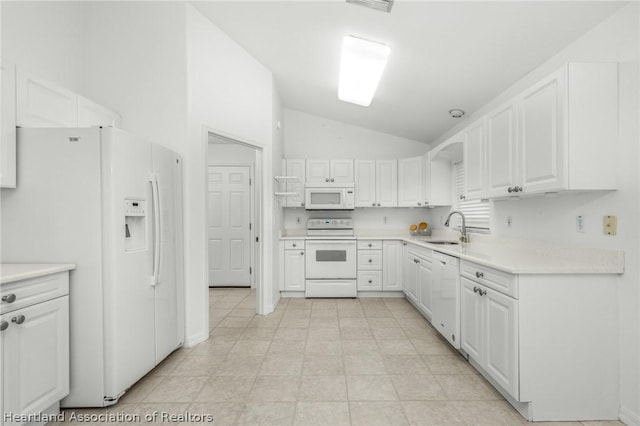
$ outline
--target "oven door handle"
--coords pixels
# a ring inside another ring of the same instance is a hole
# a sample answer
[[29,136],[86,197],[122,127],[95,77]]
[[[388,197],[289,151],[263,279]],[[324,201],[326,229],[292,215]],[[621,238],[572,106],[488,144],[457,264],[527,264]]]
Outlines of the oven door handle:
[[355,240],[346,240],[342,241],[340,240],[320,241],[316,240],[312,241],[307,240],[306,242],[307,248],[308,246],[317,245],[336,245],[334,244],[343,245],[354,245],[356,244]]

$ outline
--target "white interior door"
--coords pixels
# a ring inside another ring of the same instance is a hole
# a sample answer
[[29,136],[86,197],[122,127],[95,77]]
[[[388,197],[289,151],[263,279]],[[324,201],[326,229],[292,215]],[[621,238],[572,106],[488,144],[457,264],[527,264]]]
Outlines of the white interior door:
[[208,200],[209,206],[208,210],[209,278],[209,286],[250,286],[251,282],[251,202],[250,177],[251,173],[250,166],[210,166],[208,170]]

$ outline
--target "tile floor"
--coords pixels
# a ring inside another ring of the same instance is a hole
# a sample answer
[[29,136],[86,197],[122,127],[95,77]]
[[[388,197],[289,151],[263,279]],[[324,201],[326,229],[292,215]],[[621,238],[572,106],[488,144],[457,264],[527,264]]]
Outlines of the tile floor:
[[[184,418],[185,413],[210,415],[216,425],[516,425],[527,423],[461,356],[454,351],[408,302],[398,298],[325,299],[321,300],[283,299],[273,314],[266,316],[255,316],[255,292],[245,289],[211,289],[210,294],[211,338],[195,347],[176,351],[125,394],[118,404],[107,409],[82,409],[75,412],[84,415],[132,415],[144,420],[147,414],[153,422],[153,412],[183,415],[172,423],[184,424],[197,423],[199,418]],[[623,425],[618,422],[584,422],[589,425]],[[535,423],[542,425],[582,425],[577,423]],[[68,423],[73,410],[64,412]],[[162,418],[160,413],[154,420],[159,423]]]

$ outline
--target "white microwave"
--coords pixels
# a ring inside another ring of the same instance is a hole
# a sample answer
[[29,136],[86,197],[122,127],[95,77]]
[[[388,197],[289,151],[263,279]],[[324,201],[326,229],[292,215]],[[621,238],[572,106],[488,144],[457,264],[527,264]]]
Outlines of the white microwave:
[[305,210],[354,210],[354,184],[342,184],[338,186],[309,186],[305,187]]

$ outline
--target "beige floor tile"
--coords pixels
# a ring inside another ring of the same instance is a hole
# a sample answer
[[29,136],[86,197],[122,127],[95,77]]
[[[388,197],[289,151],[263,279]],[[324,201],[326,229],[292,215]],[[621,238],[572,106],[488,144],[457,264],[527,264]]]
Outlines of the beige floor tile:
[[271,340],[259,340],[253,339],[255,340],[238,340],[234,346],[229,350],[229,356],[236,355],[257,356],[261,356],[266,354],[268,350]]
[[275,328],[259,327],[251,327],[251,323],[250,325],[243,333],[239,338],[239,340],[271,340],[274,335],[276,330]]
[[379,354],[378,346],[374,339],[368,339],[366,340],[342,340],[342,345],[344,355],[358,355]]
[[318,317],[314,317],[312,312],[312,315],[309,321],[309,328],[334,327],[339,327],[339,322],[337,317],[333,318],[328,318],[324,317],[322,318]]
[[248,325],[249,328],[277,328],[281,320],[281,316],[271,314],[266,316],[260,315],[256,315]]
[[335,356],[319,355],[307,354],[304,359],[302,375],[321,375],[325,376],[332,375],[344,375],[344,368],[342,356]]
[[365,309],[365,317],[368,318],[394,318],[394,317],[391,311],[385,308],[381,309]]
[[341,317],[339,320],[339,324],[341,328],[352,327],[365,328],[369,328],[369,324],[365,318],[363,318]]
[[340,308],[339,306],[338,311],[338,317],[340,320],[350,318],[358,318],[363,319],[365,318],[364,313],[362,309],[358,307],[357,309],[351,308]]
[[283,317],[279,325],[279,328],[297,328],[308,329],[309,325],[309,318],[288,318],[284,316]]
[[405,415],[403,407],[399,402],[383,401],[353,401],[349,403],[350,408],[351,422],[352,426],[396,426],[409,424]]
[[183,376],[187,377],[208,376],[212,374],[220,361],[220,357],[194,356],[185,357],[171,372],[169,376]]
[[451,400],[500,400],[502,398],[496,390],[485,382],[479,375],[435,375],[434,377]]
[[245,329],[244,327],[223,327],[219,326],[211,332],[210,337],[216,340],[228,340],[235,341],[241,336]]
[[340,340],[340,331],[338,327],[310,327],[308,333],[307,340],[319,340],[323,341],[332,340]]
[[347,392],[345,376],[338,375],[336,376],[302,376],[298,401],[347,401]]
[[308,328],[278,328],[275,333],[273,340],[306,340],[308,332]]
[[190,356],[222,356],[229,352],[230,348],[235,344],[235,340],[219,340],[211,338],[194,347],[193,351],[190,354]]
[[163,361],[150,372],[149,372],[147,376],[156,376],[161,377],[168,376],[177,366],[183,359],[185,357],[179,356],[170,356]]
[[391,376],[400,400],[408,401],[429,400],[446,400],[448,397],[444,390],[432,375],[401,375]]
[[294,423],[295,426],[337,426],[350,425],[349,406],[347,402],[297,402]]
[[369,327],[364,327],[340,326],[341,340],[362,340],[373,339],[373,335]]
[[584,421],[580,423],[585,426],[624,426],[624,422],[623,424],[622,422],[615,420],[611,421]]
[[455,354],[455,351],[448,342],[438,336],[425,336],[418,338],[410,338],[411,342],[416,349],[419,354],[426,355],[451,354]]
[[383,358],[388,374],[397,375],[408,375],[417,374],[415,375],[429,374],[430,372],[420,355],[384,355]]
[[306,340],[276,340],[274,339],[269,347],[268,354],[274,353],[287,354],[305,354]]
[[253,317],[240,317],[226,316],[220,323],[218,327],[223,327],[223,328],[227,327],[232,328],[246,328],[251,321]]
[[350,401],[393,401],[398,400],[397,394],[390,376],[347,376],[347,385],[348,397]]
[[402,340],[378,340],[377,342],[380,352],[384,355],[413,355],[417,354],[417,351],[408,339]]
[[277,426],[284,425],[288,426],[292,424],[296,404],[293,402],[263,402],[259,403],[247,403],[241,413],[238,419],[238,425],[264,426]]
[[250,393],[256,378],[252,376],[247,377],[239,376],[216,376],[208,378],[201,391],[193,401],[198,402],[244,402]]
[[376,340],[406,340],[407,338],[400,327],[395,327],[383,328],[376,326],[375,327],[371,327],[373,335]]
[[254,316],[256,316],[256,312],[255,307],[249,308],[242,308],[240,303],[236,308],[233,309],[229,315],[229,316],[238,317],[249,317],[253,319]]
[[258,374],[272,376],[280,375],[289,376],[297,376],[301,374],[304,355],[302,354],[297,354],[271,353],[266,356]]
[[188,411],[193,414],[200,415],[211,415],[213,418],[213,422],[200,422],[200,424],[212,424],[218,426],[230,426],[235,424],[240,413],[244,406],[244,403],[222,402],[217,403],[193,403],[188,407]]
[[306,344],[305,353],[309,354],[330,355],[342,355],[342,342],[339,340],[315,340],[309,339]]
[[407,419],[411,425],[429,426],[446,425],[464,425],[465,421],[459,412],[455,402],[445,401],[403,401],[402,403]]
[[175,422],[171,421],[171,416],[183,415],[189,406],[188,403],[165,403],[143,403],[136,406],[135,412],[142,420],[142,424],[149,425],[165,425],[173,423]]
[[338,319],[338,312],[337,307],[320,307],[319,308],[313,307],[311,313],[310,318],[326,319]]
[[386,375],[387,372],[382,355],[378,354],[370,354],[366,355],[344,355],[345,370],[345,374],[350,376],[357,375]]
[[374,317],[370,318],[366,318],[368,323],[371,328],[389,328],[400,327],[398,323],[394,318],[384,317],[381,318]]
[[522,417],[505,401],[456,401],[455,405],[467,425],[522,425],[527,424],[526,420]]
[[264,357],[260,356],[249,356],[229,354],[219,363],[213,374],[217,376],[256,376],[262,364]]
[[306,309],[310,310],[313,304],[313,300],[309,299],[301,298],[290,298],[287,307],[289,309]]
[[203,387],[207,379],[206,377],[189,377],[169,376],[154,388],[151,393],[144,398],[144,403],[176,403],[189,402],[193,401],[196,396]]
[[250,394],[247,400],[250,402],[295,402],[298,398],[298,392],[300,385],[300,376],[258,376],[254,384]]
[[290,307],[285,310],[284,316],[283,314],[283,319],[291,319],[306,318],[306,319],[310,318],[311,313],[311,309],[293,309]]
[[337,307],[337,299],[334,299],[329,298],[325,299],[313,299],[312,302],[312,309],[317,309],[322,310],[327,309],[331,309],[335,310]]
[[457,354],[453,354],[449,355],[422,355],[422,358],[427,365],[430,371],[434,374],[477,374],[476,370],[461,356]]
[[157,376],[145,376],[139,381],[122,396],[119,401],[117,405],[124,404],[138,403],[143,401],[145,397],[149,395],[153,389],[163,381],[165,377]]

